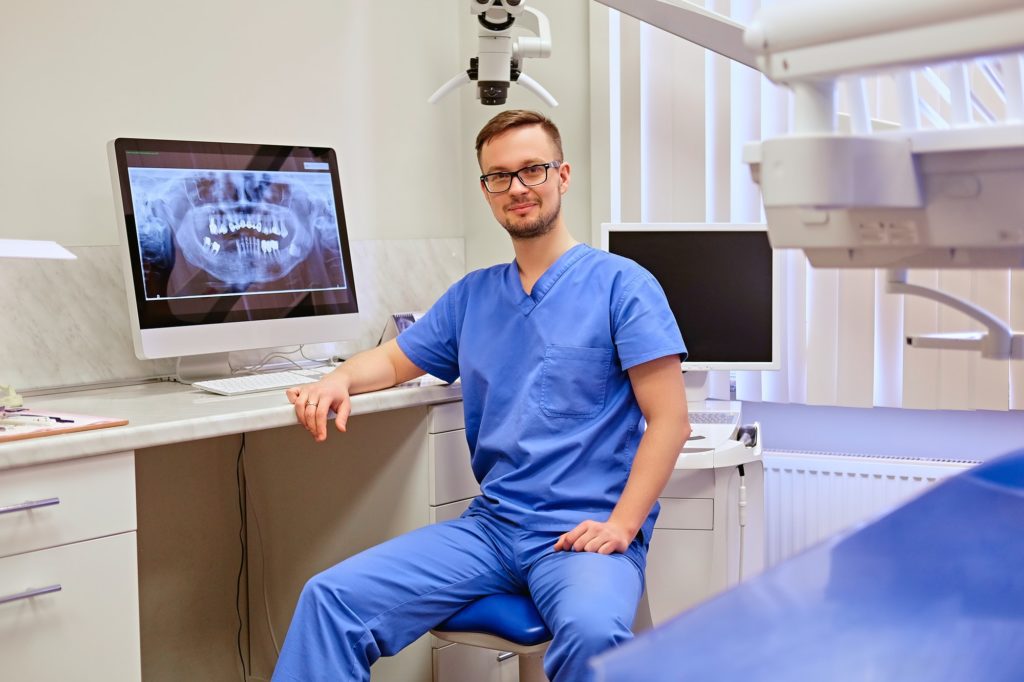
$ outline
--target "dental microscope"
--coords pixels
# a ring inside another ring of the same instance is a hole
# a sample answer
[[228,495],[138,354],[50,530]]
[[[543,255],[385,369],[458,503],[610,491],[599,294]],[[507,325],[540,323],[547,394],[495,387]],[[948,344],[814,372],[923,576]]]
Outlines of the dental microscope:
[[[470,13],[477,16],[480,27],[478,35],[478,56],[471,58],[469,68],[451,79],[437,90],[428,100],[432,104],[459,87],[474,81],[477,85],[477,97],[483,105],[505,105],[510,84],[517,83],[533,93],[550,106],[557,107],[557,102],[543,86],[523,72],[523,61],[527,58],[548,58],[551,52],[550,26],[545,15],[534,9],[526,7],[526,0],[468,0]],[[535,36],[513,36],[513,28],[529,29]]]

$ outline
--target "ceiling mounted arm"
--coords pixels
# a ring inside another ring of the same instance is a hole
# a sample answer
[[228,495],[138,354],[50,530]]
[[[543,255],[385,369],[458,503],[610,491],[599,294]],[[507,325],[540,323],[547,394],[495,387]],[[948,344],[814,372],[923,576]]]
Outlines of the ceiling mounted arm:
[[602,4],[687,40],[758,71],[757,54],[743,43],[745,26],[731,19],[688,2],[665,0],[648,0],[642,3],[635,0],[598,0]]

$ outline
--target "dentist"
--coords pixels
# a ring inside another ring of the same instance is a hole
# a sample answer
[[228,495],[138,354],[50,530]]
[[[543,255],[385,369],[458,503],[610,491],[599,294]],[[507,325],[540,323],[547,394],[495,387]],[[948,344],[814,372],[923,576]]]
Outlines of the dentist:
[[635,263],[574,241],[563,219],[560,199],[570,186],[571,166],[564,161],[559,131],[550,120],[534,112],[515,110],[499,113],[480,131],[476,143],[482,195],[513,241],[515,261],[470,273],[451,287],[420,320],[393,341],[355,356],[317,383],[287,390],[299,421],[319,441],[326,439],[328,412],[334,409],[337,430],[346,430],[351,395],[390,387],[428,373],[451,382],[461,377],[471,464],[482,491],[460,519],[418,529],[356,555],[311,578],[302,591],[274,675],[274,681],[369,680],[369,667],[381,656],[392,655],[473,600],[496,592],[529,593],[554,636],[545,658],[545,673],[554,682],[590,681],[587,659],[632,637],[630,627],[643,590],[646,555],[658,509],[656,503],[690,430],[680,360],[687,351],[657,280]]

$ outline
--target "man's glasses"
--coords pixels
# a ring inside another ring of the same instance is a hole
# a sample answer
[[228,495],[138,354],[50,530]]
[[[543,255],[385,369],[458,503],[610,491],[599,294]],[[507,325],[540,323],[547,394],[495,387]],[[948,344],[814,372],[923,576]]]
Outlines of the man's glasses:
[[513,172],[497,172],[479,176],[486,190],[491,193],[501,193],[507,191],[511,188],[513,178],[518,178],[521,184],[528,187],[542,184],[546,182],[548,175],[548,170],[552,168],[557,169],[563,163],[557,160],[547,163],[530,165]]

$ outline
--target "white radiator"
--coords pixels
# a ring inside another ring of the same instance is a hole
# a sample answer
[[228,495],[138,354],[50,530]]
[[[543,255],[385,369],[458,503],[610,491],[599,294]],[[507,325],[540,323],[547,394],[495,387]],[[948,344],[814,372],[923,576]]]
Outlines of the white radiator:
[[764,458],[766,568],[837,532],[881,515],[922,492],[942,479],[974,466],[976,461],[919,460],[890,457],[791,452],[764,450]]

